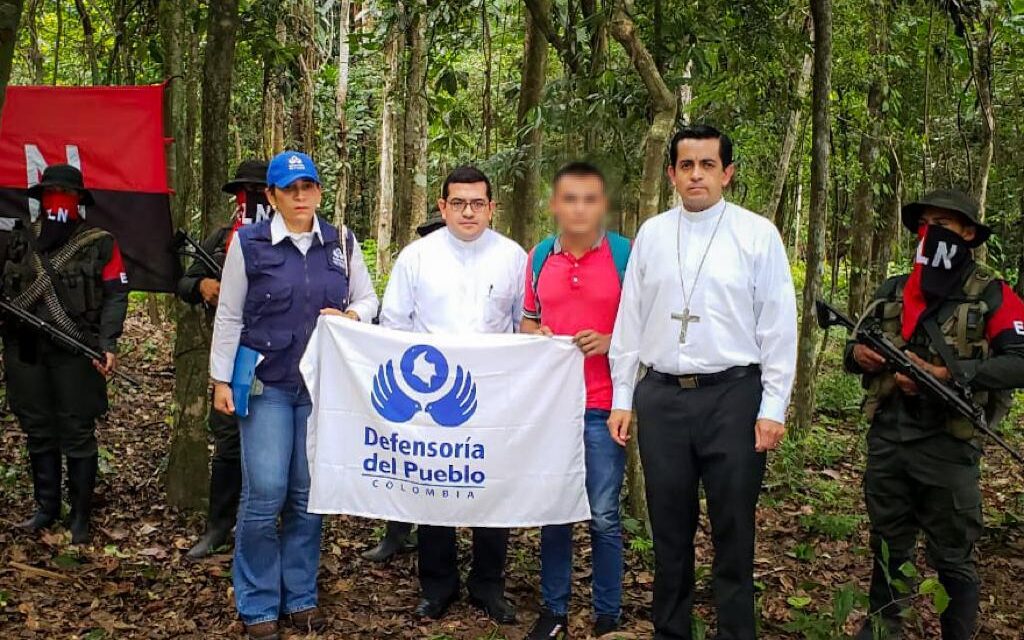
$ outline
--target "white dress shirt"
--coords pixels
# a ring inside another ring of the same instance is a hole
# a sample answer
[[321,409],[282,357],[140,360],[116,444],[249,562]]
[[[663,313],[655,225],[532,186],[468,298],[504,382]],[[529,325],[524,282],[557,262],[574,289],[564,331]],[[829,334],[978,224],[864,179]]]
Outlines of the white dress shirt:
[[394,329],[428,333],[506,333],[518,330],[522,314],[527,254],[518,244],[489,228],[473,242],[461,241],[445,227],[409,244],[399,255],[392,270],[382,302],[380,325]]
[[[681,375],[716,373],[735,366],[760,364],[763,394],[758,417],[784,422],[795,372],[797,331],[795,293],[786,253],[779,233],[770,220],[723,200],[710,208],[693,214],[678,207],[647,220],[638,232],[625,276],[621,302],[610,347],[615,409],[630,410],[640,363],[662,373]],[[681,321],[671,318],[685,307],[677,249],[678,236],[683,258],[683,282],[690,293],[702,257],[720,217],[721,223],[690,299],[690,314],[699,316],[699,322],[690,322],[685,343],[680,342]]]
[[[231,380],[234,362],[243,326],[243,309],[248,287],[244,256],[239,243],[232,241],[226,255],[222,275],[210,354],[210,375],[215,381],[227,382]],[[356,312],[362,322],[371,322],[376,315],[379,302],[357,240],[353,245],[353,254],[346,262],[352,266],[349,276],[349,305],[346,309]],[[308,232],[293,232],[288,229],[281,215],[275,215],[270,222],[271,243],[275,246],[287,238],[305,257],[315,238],[322,243],[322,236],[318,218],[314,217],[312,230]],[[343,229],[339,232],[339,244],[345,252],[347,230]]]

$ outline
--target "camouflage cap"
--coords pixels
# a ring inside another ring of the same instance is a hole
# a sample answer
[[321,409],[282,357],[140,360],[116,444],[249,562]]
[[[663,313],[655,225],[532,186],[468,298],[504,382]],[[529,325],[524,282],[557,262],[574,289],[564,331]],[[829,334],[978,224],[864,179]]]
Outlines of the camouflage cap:
[[976,237],[970,243],[972,247],[981,246],[991,235],[992,231],[990,227],[980,222],[978,205],[974,199],[961,191],[950,189],[932,191],[920,199],[903,205],[901,212],[902,223],[906,228],[916,233],[920,223],[920,218],[926,209],[931,208],[942,209],[960,214],[976,228]]

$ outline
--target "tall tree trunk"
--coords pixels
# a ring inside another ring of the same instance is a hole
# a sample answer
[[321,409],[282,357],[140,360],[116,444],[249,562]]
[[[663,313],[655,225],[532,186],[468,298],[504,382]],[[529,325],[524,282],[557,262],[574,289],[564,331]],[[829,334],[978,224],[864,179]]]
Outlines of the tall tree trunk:
[[[629,56],[636,71],[646,87],[653,112],[652,120],[646,139],[638,204],[639,210],[638,219],[632,227],[623,230],[633,236],[640,223],[658,212],[660,189],[667,142],[677,114],[677,96],[669,89],[657,68],[654,59],[638,35],[636,26],[625,10],[622,2],[615,2],[612,6],[608,29]],[[627,453],[627,483],[629,498],[629,510],[634,517],[646,524],[648,517],[643,472],[636,438],[631,438]]]
[[425,0],[416,0],[410,8],[408,65],[406,75],[406,96],[404,120],[404,132],[402,137],[403,155],[401,183],[401,218],[397,226],[396,243],[398,247],[403,247],[413,239],[415,227],[426,219],[427,209],[427,169],[428,117],[426,49],[427,45],[426,30],[429,9]]
[[338,56],[337,60],[338,74],[335,95],[336,123],[337,128],[336,139],[336,152],[338,160],[338,174],[334,208],[334,224],[340,228],[345,224],[350,175],[348,140],[348,132],[346,110],[350,69],[350,48],[349,43],[351,8],[351,0],[340,0],[338,11]]
[[379,184],[377,222],[377,273],[379,277],[390,272],[392,246],[392,230],[395,202],[394,163],[395,165],[396,101],[399,78],[398,78],[403,37],[401,26],[397,21],[389,28],[384,50],[385,61],[385,79],[382,100],[379,159]]
[[[636,71],[646,87],[653,112],[652,120],[646,137],[639,200],[639,216],[637,225],[658,212],[660,186],[665,166],[665,151],[677,114],[677,102],[675,94],[671,91],[658,71],[653,58],[640,38],[635,24],[626,12],[621,1],[614,3],[608,29],[629,56]],[[633,228],[627,232],[636,232]]]
[[56,86],[58,83],[60,58],[63,35],[63,0],[56,0],[56,31],[53,49],[53,58],[52,85]]
[[[780,226],[780,209],[782,205],[783,190],[786,184],[792,161],[793,153],[797,144],[803,107],[810,81],[812,62],[812,56],[809,52],[804,54],[800,70],[794,76],[794,83],[783,141],[773,184],[772,194],[764,213],[778,226]],[[811,21],[809,17],[805,22],[803,29],[804,33],[810,32],[811,26]]]
[[238,24],[238,0],[211,0],[209,6],[209,20],[207,30],[207,41],[203,68],[202,129],[202,227],[204,236],[228,216],[228,202],[221,190],[229,175],[229,130],[233,65],[235,52],[235,41]]
[[901,188],[898,160],[891,151],[886,153],[887,159],[887,171],[883,178],[885,187],[880,198],[879,219],[872,241],[872,267],[869,292],[878,287],[888,274],[888,266],[892,259],[892,251],[900,228]]
[[[514,173],[510,210],[505,212],[509,225],[510,236],[523,246],[532,247],[536,240],[535,236],[540,177],[539,167],[543,140],[543,130],[536,121],[531,121],[531,114],[539,107],[544,89],[548,42],[532,10],[525,13],[525,31],[521,83],[516,118],[517,145],[521,170]],[[551,0],[537,0],[537,11],[550,19]]]
[[[271,149],[272,155],[282,152],[287,144],[285,131],[288,118],[284,92],[282,85],[283,79],[276,73],[272,83],[272,92],[271,99],[273,120]],[[283,47],[287,44],[288,38],[287,22],[278,15],[275,26],[275,34],[278,45]]]
[[91,82],[94,85],[98,85],[101,80],[96,49],[93,24],[87,8],[84,3],[84,0],[75,0],[75,5],[81,21],[83,30],[83,46],[89,63]]
[[[988,185],[994,154],[994,144],[996,132],[996,121],[993,102],[992,87],[993,67],[992,50],[995,37],[995,17],[991,12],[982,19],[983,30],[971,58],[979,105],[983,123],[981,130],[981,148],[978,165],[975,195],[977,201],[980,221],[985,222]],[[987,254],[985,245],[974,250],[979,261],[985,261]]]
[[487,0],[481,0],[481,28],[484,51],[484,84],[481,105],[482,143],[485,157],[489,157],[492,153],[492,131],[494,124],[492,97],[493,49],[491,39],[489,7]]
[[[208,491],[207,415],[210,410],[208,380],[208,350],[210,330],[199,307],[177,301],[174,306],[175,330],[174,362],[175,370],[175,383],[169,458],[166,475],[167,501],[174,507],[200,509]],[[174,78],[168,85],[165,107],[167,133],[175,142],[168,146],[169,183],[174,190],[171,202],[174,223],[177,228],[189,229],[188,195],[191,191],[192,173],[189,163],[194,139],[187,122],[190,84],[183,78]],[[159,5],[160,23],[163,45],[163,73],[168,78],[192,73],[186,65],[189,48],[184,39],[196,37],[186,26],[185,17],[191,9],[192,0],[161,0]]]
[[881,76],[884,71],[878,69],[867,93],[867,122],[859,144],[858,156],[861,173],[853,195],[853,216],[849,241],[849,256],[850,268],[848,311],[854,316],[862,310],[867,301],[872,265],[871,260],[872,240],[875,230],[874,199],[873,194],[878,175],[879,141],[882,131],[883,80]]
[[796,385],[794,391],[796,432],[803,432],[810,426],[814,409],[814,384],[816,332],[815,301],[821,292],[828,198],[830,109],[832,38],[832,13],[831,0],[811,0],[810,4],[814,25],[814,51],[812,109],[812,150],[811,197],[808,225],[805,284],[803,288]]
[[23,9],[23,0],[0,0],[0,112],[2,110],[5,99],[6,90],[10,77],[17,37],[18,29]]
[[294,4],[293,25],[293,40],[303,45],[297,59],[299,70],[298,86],[299,92],[293,106],[293,116],[292,123],[294,139],[302,151],[312,155],[316,154],[316,130],[314,120],[314,108],[316,101],[316,81],[319,68],[319,55],[316,42],[316,12],[312,0],[299,0]]
[[38,23],[39,11],[42,4],[43,0],[29,0],[27,11],[27,26],[29,34],[28,41],[28,58],[31,71],[31,82],[35,85],[40,85],[44,83],[44,58],[40,46],[40,38],[38,28]]

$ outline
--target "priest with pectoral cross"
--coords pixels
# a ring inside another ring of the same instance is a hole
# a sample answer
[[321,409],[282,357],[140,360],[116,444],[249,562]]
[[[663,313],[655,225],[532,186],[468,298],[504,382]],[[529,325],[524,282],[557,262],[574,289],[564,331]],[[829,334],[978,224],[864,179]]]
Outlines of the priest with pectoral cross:
[[699,485],[704,487],[715,552],[712,581],[717,609],[717,640],[753,640],[756,636],[753,574],[755,513],[768,451],[776,448],[785,434],[785,419],[795,370],[797,329],[795,293],[782,240],[770,220],[723,200],[722,193],[734,175],[730,138],[710,126],[687,126],[674,136],[669,151],[668,175],[681,198],[683,205],[649,219],[639,230],[628,267],[609,353],[614,387],[609,427],[613,438],[624,447],[628,441],[633,408],[637,414],[639,450],[644,470],[655,557],[653,614],[656,640],[690,639],[694,586],[694,539],[699,517]]

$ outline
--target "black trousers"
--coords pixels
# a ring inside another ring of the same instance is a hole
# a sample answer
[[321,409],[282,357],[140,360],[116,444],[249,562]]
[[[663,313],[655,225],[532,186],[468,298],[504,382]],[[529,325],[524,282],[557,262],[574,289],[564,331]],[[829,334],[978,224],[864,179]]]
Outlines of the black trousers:
[[715,553],[712,570],[712,581],[717,609],[718,640],[751,640],[756,637],[753,572],[756,505],[765,469],[766,455],[755,451],[755,424],[763,391],[758,374],[700,389],[683,389],[677,384],[648,376],[637,385],[634,402],[639,424],[638,443],[645,476],[647,500],[653,535],[655,562],[653,613],[656,640],[692,639],[691,614],[694,601],[695,534],[699,517],[699,484],[704,485]]
[[85,458],[97,454],[96,419],[108,411],[106,380],[92,365],[88,358],[74,354],[43,339],[14,340],[8,337],[4,341],[4,363],[7,381],[7,398],[11,409],[27,436],[27,448],[30,454],[41,454],[60,450],[69,458]]
[[[460,585],[457,552],[457,534],[455,528],[420,525],[418,529],[418,563],[422,597],[432,600],[442,600],[458,592]],[[471,595],[485,599],[504,595],[504,571],[507,553],[508,529],[496,528],[473,528],[473,556],[467,586]]]
[[208,424],[214,443],[213,459],[215,462],[228,463],[239,466],[241,453],[239,426],[237,416],[224,414],[211,408],[208,418]]

